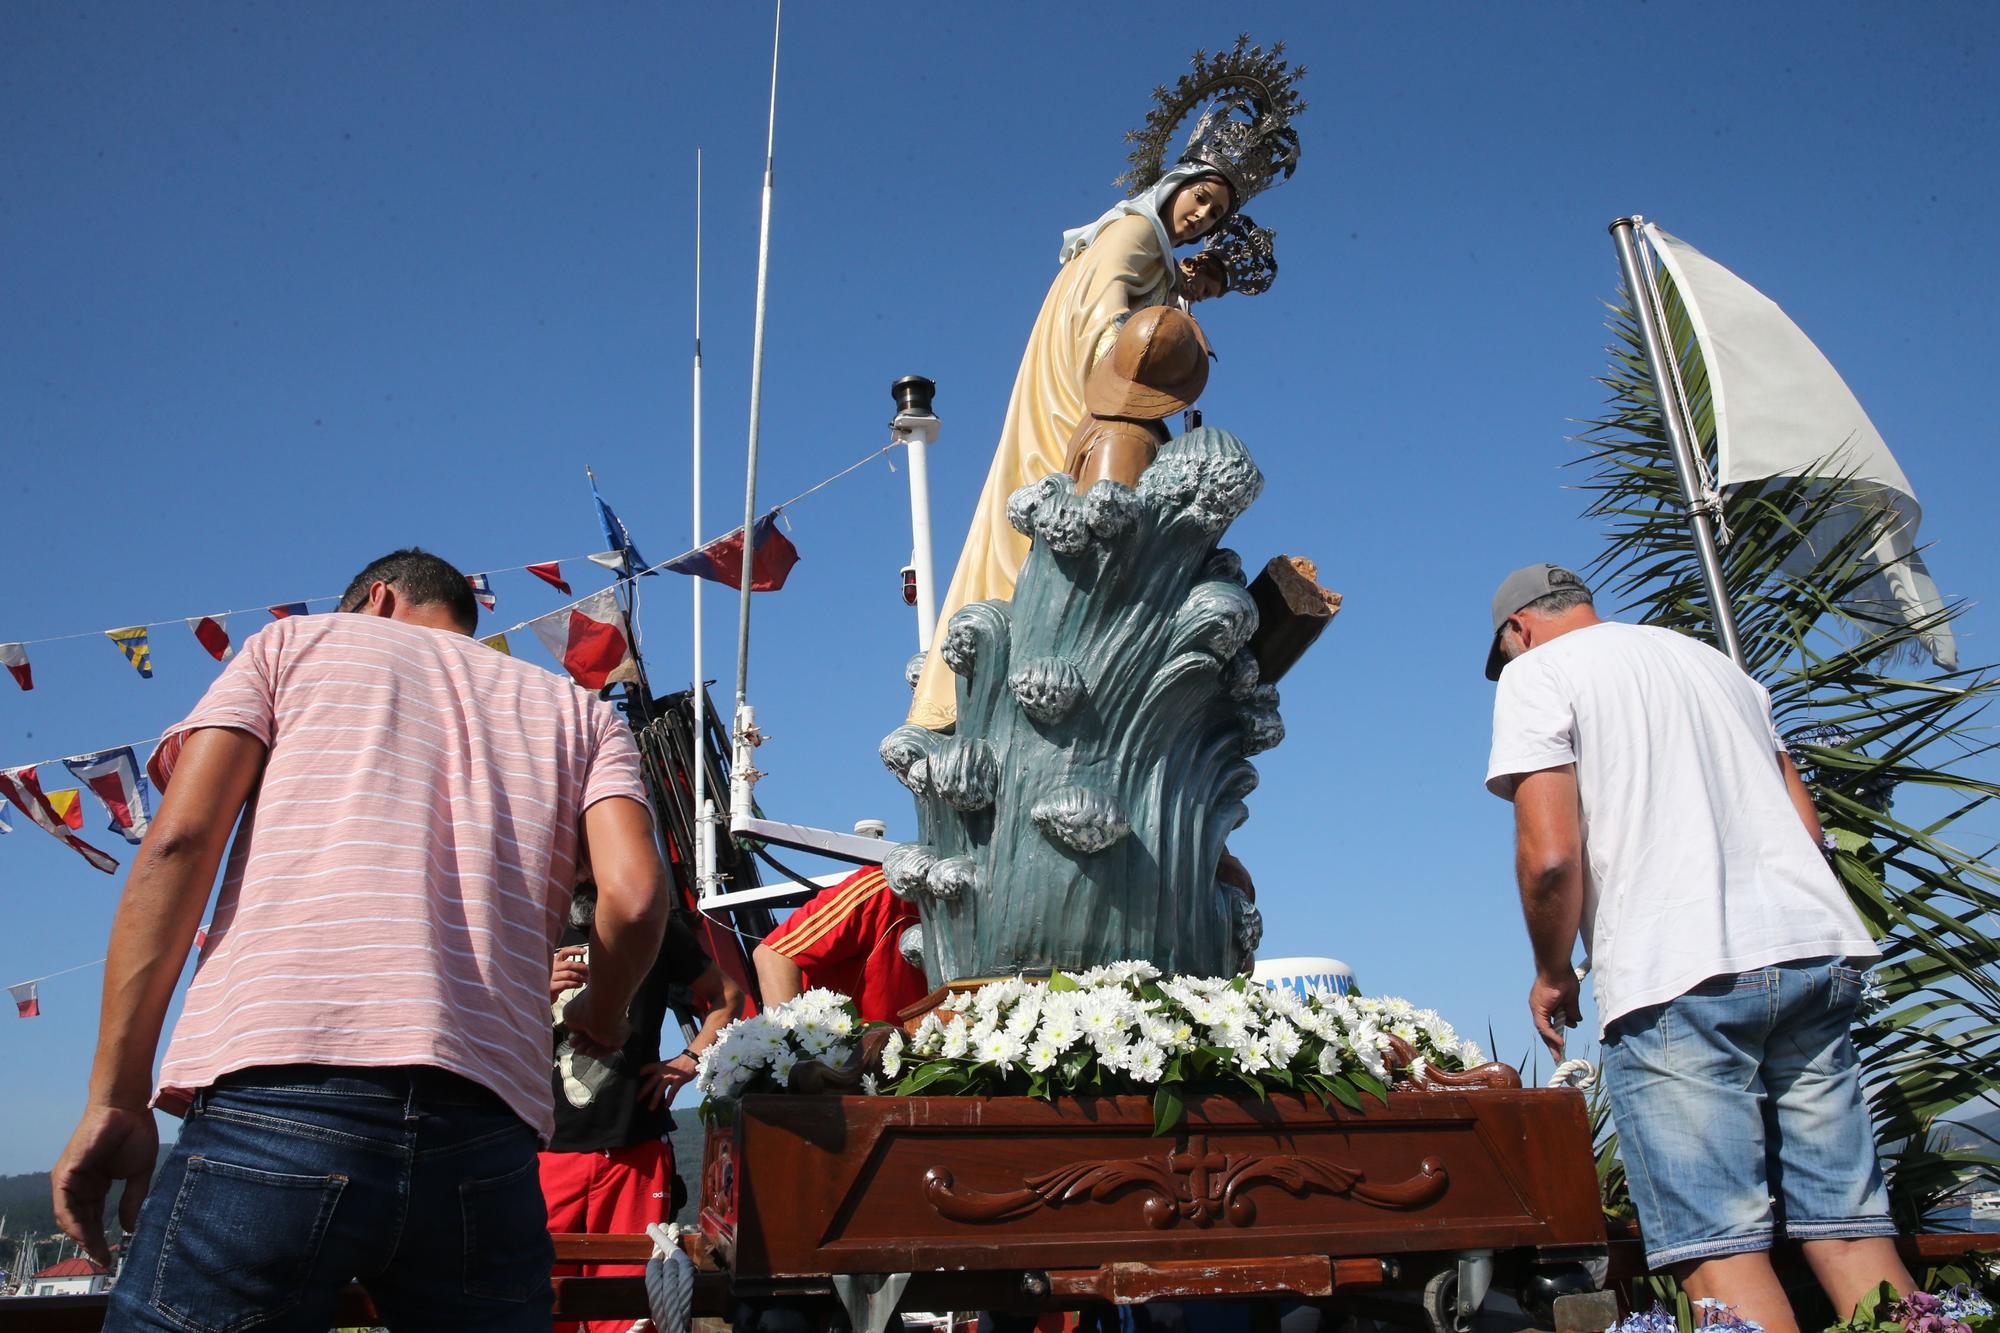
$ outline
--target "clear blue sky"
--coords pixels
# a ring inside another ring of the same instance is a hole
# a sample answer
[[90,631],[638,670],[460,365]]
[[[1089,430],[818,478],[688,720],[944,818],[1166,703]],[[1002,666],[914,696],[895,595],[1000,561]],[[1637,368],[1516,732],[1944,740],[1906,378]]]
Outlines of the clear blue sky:
[[[1282,690],[1289,741],[1258,761],[1264,780],[1234,846],[1256,873],[1270,929],[1266,950],[1342,956],[1372,992],[1406,994],[1520,1057],[1529,958],[1510,883],[1510,809],[1481,790],[1491,689],[1480,676],[1491,588],[1515,564],[1593,556],[1565,436],[1594,409],[1616,259],[1604,224],[1633,210],[1654,217],[1779,300],[1845,373],[1915,483],[1942,589],[1980,604],[1959,626],[1967,661],[1996,659],[1991,368],[2000,355],[1990,246],[1999,13],[1989,6],[1655,4],[986,6],[792,5],[781,74],[762,495],[787,496],[882,443],[895,376],[932,375],[947,433],[933,454],[934,511],[949,570],[1062,232],[1103,210],[1151,88],[1245,27],[1309,65],[1302,168],[1251,211],[1280,234],[1275,290],[1202,309],[1220,360],[1202,406],[1256,453],[1270,484],[1228,539],[1250,561],[1309,554],[1347,607]],[[41,4],[0,7],[0,525],[12,540],[0,642],[335,593],[365,559],[416,541],[474,571],[581,554],[600,546],[582,474],[589,462],[653,560],[687,546],[694,148],[707,150],[706,387],[711,529],[739,515],[770,18],[766,5]],[[913,812],[874,754],[901,714],[915,626],[897,591],[909,541],[904,476],[876,462],[792,514],[802,562],[784,593],[759,599],[751,685],[766,731],[764,802],[778,817],[839,827],[873,814],[907,834]],[[156,678],[142,682],[101,637],[32,648],[39,688],[24,696],[0,679],[0,766],[153,737],[188,708],[217,670],[179,626],[155,631]],[[0,1172],[46,1167],[79,1109],[98,1004],[96,971],[48,983],[39,1021],[0,1020]],[[119,886],[20,820],[0,845],[0,982],[99,957]],[[686,677],[688,584],[649,580],[645,643],[658,682]],[[519,573],[496,578],[501,627],[557,604],[557,594]],[[712,673],[728,680],[732,599],[711,596]]]

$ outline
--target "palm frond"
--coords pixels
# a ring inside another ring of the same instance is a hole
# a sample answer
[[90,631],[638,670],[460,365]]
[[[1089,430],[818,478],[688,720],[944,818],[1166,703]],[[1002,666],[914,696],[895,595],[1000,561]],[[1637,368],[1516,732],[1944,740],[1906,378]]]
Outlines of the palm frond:
[[[1813,793],[1823,824],[1836,840],[1835,869],[1860,914],[1879,937],[1883,957],[1871,974],[1872,1004],[1856,1034],[1897,1218],[1907,1229],[1975,1188],[2000,1188],[2000,1150],[1938,1147],[1938,1119],[1975,1103],[2000,1103],[2000,877],[1989,847],[1968,851],[1956,831],[1964,818],[2000,797],[2000,785],[1969,771],[1995,748],[1982,716],[1999,682],[1991,666],[1925,674],[1908,665],[1924,659],[1922,634],[1962,613],[1956,604],[1914,624],[1855,597],[1880,572],[1872,553],[1882,516],[1858,511],[1837,459],[1841,441],[1829,441],[1827,462],[1811,475],[1738,488],[1724,499],[1722,565],[1748,668],[1770,692],[1774,717]],[[1713,621],[1662,416],[1629,299],[1611,307],[1605,408],[1579,432],[1588,517],[1602,525],[1605,545],[1585,573],[1601,598],[1632,618],[1714,641]],[[1708,375],[1689,320],[1668,275],[1661,273],[1669,336],[1690,398],[1696,437],[1713,467],[1714,424]]]

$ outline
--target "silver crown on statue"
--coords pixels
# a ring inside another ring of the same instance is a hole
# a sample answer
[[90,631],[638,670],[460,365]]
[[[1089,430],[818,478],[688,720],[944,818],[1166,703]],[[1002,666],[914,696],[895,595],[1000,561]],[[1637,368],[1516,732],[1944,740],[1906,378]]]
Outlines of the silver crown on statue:
[[1232,215],[1206,239],[1198,258],[1212,260],[1220,266],[1227,290],[1249,296],[1261,295],[1271,287],[1279,270],[1274,252],[1275,231],[1259,226],[1245,214]]
[[1230,186],[1237,211],[1256,195],[1294,173],[1300,153],[1300,141],[1291,121],[1306,109],[1295,87],[1306,69],[1288,67],[1280,41],[1266,51],[1241,34],[1232,50],[1212,56],[1197,50],[1191,68],[1171,90],[1163,86],[1154,90],[1155,105],[1142,128],[1128,133],[1130,168],[1116,183],[1136,194],[1159,181],[1174,134],[1188,115],[1199,113],[1179,162],[1213,168]]

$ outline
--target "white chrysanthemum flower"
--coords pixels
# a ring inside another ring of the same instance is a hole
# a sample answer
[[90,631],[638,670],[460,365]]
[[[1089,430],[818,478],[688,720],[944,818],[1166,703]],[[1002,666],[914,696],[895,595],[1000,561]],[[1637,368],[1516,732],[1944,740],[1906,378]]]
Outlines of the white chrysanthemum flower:
[[1150,1041],[1145,1041],[1132,1046],[1127,1063],[1127,1069],[1133,1078],[1144,1083],[1157,1083],[1164,1077],[1166,1054],[1162,1047]]
[[1280,1019],[1272,1022],[1263,1039],[1263,1048],[1267,1057],[1273,1065],[1281,1067],[1288,1066],[1301,1049],[1302,1039],[1299,1031],[1289,1023]]
[[1296,1023],[1307,1011],[1309,1007],[1306,1002],[1288,987],[1265,988],[1264,993],[1265,1008]]
[[984,1038],[977,1047],[977,1057],[983,1063],[990,1063],[1004,1072],[1020,1062],[1025,1052],[1024,1043],[999,1030],[995,1030]]
[[791,1073],[798,1061],[798,1056],[787,1048],[778,1052],[770,1063],[770,1070],[775,1079],[782,1085],[789,1079]]
[[1468,1069],[1486,1062],[1483,1050],[1477,1043],[1470,1040],[1463,1040],[1458,1043],[1455,1052],[1461,1064]]
[[1081,1037],[1082,1032],[1074,1005],[1050,1005],[1045,1007],[1037,1036],[1040,1041],[1048,1043],[1058,1054],[1069,1048]]
[[860,1086],[862,1094],[868,1096],[875,1096],[880,1094],[880,1086],[874,1074],[863,1073]]
[[1242,1052],[1254,1045],[1254,1034],[1247,1023],[1225,1019],[1210,1027],[1209,1034],[1210,1043],[1233,1052]]
[[1059,1054],[1059,1049],[1044,1038],[1036,1038],[1028,1047],[1024,1063],[1030,1071],[1039,1073],[1051,1068]]
[[940,1053],[944,1057],[950,1059],[960,1059],[966,1055],[970,1045],[971,1025],[962,1019],[945,1025]]
[[1328,1042],[1321,1046],[1315,1060],[1315,1067],[1320,1074],[1330,1076],[1338,1075],[1345,1066],[1343,1053],[1338,1043]]
[[934,1010],[924,1015],[911,1039],[911,1049],[913,1054],[919,1057],[930,1057],[940,1053],[944,1038],[944,1026]]
[[1386,1080],[1388,1076],[1387,1062],[1381,1052],[1372,1044],[1357,1044],[1351,1052],[1367,1071],[1377,1079]]
[[1388,1030],[1395,1036],[1406,1042],[1415,1044],[1419,1039],[1419,1030],[1414,1023],[1405,1020],[1395,1022],[1390,1025]]
[[906,1043],[902,1032],[893,1030],[882,1048],[879,1059],[883,1075],[888,1078],[894,1079],[900,1076]]
[[1268,1057],[1261,1043],[1253,1039],[1233,1052],[1234,1062],[1243,1072],[1254,1074],[1260,1072],[1269,1066]]

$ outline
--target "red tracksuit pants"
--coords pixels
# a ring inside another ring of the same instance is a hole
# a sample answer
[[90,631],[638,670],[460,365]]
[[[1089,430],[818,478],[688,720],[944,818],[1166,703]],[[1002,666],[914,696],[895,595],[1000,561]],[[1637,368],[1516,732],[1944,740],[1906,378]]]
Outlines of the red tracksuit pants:
[[[641,1234],[648,1224],[671,1222],[673,1159],[671,1146],[666,1141],[652,1141],[606,1152],[540,1153],[539,1166],[550,1231],[598,1234]],[[556,1264],[553,1275],[617,1276],[643,1274],[643,1264]],[[554,1333],[626,1333],[634,1321],[555,1322]]]

